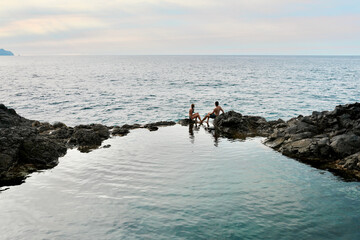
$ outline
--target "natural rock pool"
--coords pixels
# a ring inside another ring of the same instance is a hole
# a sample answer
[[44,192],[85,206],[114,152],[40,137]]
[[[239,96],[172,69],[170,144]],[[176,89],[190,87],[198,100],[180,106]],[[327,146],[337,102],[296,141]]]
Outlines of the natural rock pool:
[[161,128],[154,133],[144,129],[132,130],[129,135],[106,140],[103,144],[112,147],[95,150],[89,153],[81,153],[76,150],[69,150],[66,156],[59,159],[60,164],[53,169],[35,173],[21,185],[11,187],[5,191],[0,192],[0,206],[1,212],[0,225],[1,239],[183,239],[344,239],[360,239],[360,182],[346,182],[326,171],[319,170],[286,157],[262,144],[262,138],[252,138],[244,141],[219,138],[208,132],[202,127],[194,129],[177,125]]

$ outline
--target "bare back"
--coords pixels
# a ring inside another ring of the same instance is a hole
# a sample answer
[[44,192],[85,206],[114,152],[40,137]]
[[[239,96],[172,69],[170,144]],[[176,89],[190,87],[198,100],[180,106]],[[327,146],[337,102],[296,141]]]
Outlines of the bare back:
[[191,118],[194,113],[194,112],[193,108],[190,108],[189,111],[189,117]]
[[223,108],[222,110],[221,106],[216,106],[213,111],[216,116],[219,116],[220,115],[220,111],[222,111],[224,114]]

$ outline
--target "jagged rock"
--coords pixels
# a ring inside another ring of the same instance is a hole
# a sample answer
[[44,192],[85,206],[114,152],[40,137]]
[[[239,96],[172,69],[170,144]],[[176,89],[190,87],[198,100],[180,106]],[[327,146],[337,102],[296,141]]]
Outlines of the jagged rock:
[[331,139],[331,143],[330,145],[333,149],[338,155],[340,157],[345,157],[355,153],[359,151],[360,149],[360,136],[358,136],[352,133],[348,133],[350,134],[344,134],[336,136],[335,136]]
[[158,129],[158,127],[165,126],[171,126],[176,124],[175,122],[171,121],[162,121],[153,123],[147,124],[145,124],[144,127],[145,128],[149,129],[151,131],[157,131]]
[[103,140],[108,139],[110,135],[109,129],[105,126],[100,124],[92,124],[88,125],[80,125],[75,127],[71,138],[69,141],[69,143],[76,145],[80,151],[87,152],[92,149],[96,148],[100,146]]
[[38,121],[33,121],[32,123],[32,127],[39,127],[41,123]]
[[139,124],[127,125],[129,124],[125,124],[121,127],[124,129],[132,130],[133,129],[141,128],[141,125]]
[[73,137],[76,141],[77,145],[82,146],[83,146],[90,145],[88,146],[100,145],[101,143],[101,139],[99,135],[95,133],[92,129],[88,129],[82,128],[83,129],[78,129],[74,131]]
[[87,151],[100,146],[102,141],[109,138],[110,134],[108,128],[100,124],[81,125],[74,128],[68,127],[62,123],[55,123],[53,126],[48,123],[41,123],[38,121],[31,121],[20,116],[12,109],[7,108],[2,103],[0,105],[0,185],[17,183],[21,182],[28,173],[38,170],[56,166],[58,162],[58,158],[66,153],[68,147],[77,147],[82,151]]
[[[360,151],[360,103],[349,104],[337,106],[333,111],[313,112],[312,115],[304,117],[302,116],[288,120],[281,128],[275,126],[273,132],[264,143],[285,155],[308,162],[310,161],[315,164],[320,164],[326,162],[326,168],[337,170],[345,168],[346,174],[351,174],[360,179],[359,169],[356,167],[358,163],[354,159],[353,155]],[[338,160],[341,164],[336,163]]]
[[4,153],[0,153],[0,160],[1,158],[0,165],[0,172],[2,172],[6,171],[14,165],[14,160],[12,154],[7,154],[3,152]]
[[175,122],[171,121],[160,121],[158,122],[146,124],[143,126],[146,128],[153,126],[159,127],[160,126],[171,126],[176,124]]
[[93,130],[94,131],[99,135],[102,140],[108,139],[110,135],[109,128],[107,126],[100,124],[92,124],[90,125]]
[[186,119],[181,119],[178,121],[178,125],[179,124],[183,126],[187,126],[191,124],[195,124],[195,121],[188,119],[190,118],[184,118]]
[[39,126],[38,124],[37,128],[40,133],[48,131],[52,129],[52,125],[46,122],[44,123],[39,123]]
[[17,126],[25,125],[30,126],[32,125],[32,121],[29,120],[22,117],[18,115],[14,109],[11,109],[6,107],[2,104],[0,104],[0,128],[3,128]]
[[277,148],[283,144],[285,140],[285,138],[283,137],[277,137],[276,139],[272,141],[267,143],[268,146],[272,148]]
[[60,128],[66,128],[67,127],[64,123],[60,122],[56,122],[51,126],[55,129]]
[[282,120],[267,122],[265,118],[256,116],[244,116],[241,114],[234,111],[230,111],[216,117],[214,120],[214,125],[217,130],[224,135],[230,137],[245,136],[243,137],[252,136],[267,136],[273,132],[273,126],[283,123]]
[[66,154],[67,148],[63,145],[53,140],[39,136],[35,136],[37,137],[25,139],[22,143],[19,153],[19,158],[22,163],[29,163],[34,165],[40,168],[47,168],[56,166],[58,163],[58,158]]
[[339,162],[339,166],[341,166],[343,168],[350,170],[356,170],[360,171],[360,152],[358,152],[352,155],[347,157]]
[[112,135],[115,136],[124,136],[128,134],[130,132],[129,129],[121,127],[115,126],[112,130]]
[[158,129],[158,127],[156,126],[149,126],[146,128],[150,130],[148,131],[157,131]]
[[38,169],[42,169],[56,166],[58,158],[66,153],[66,146],[54,140],[51,140],[48,136],[39,134],[37,127],[41,125],[36,121],[27,120],[16,114],[14,110],[6,108],[4,105],[0,105],[0,120],[1,124],[0,131],[0,185],[7,183],[8,184],[12,184],[14,180],[19,181],[28,173]]
[[[215,118],[214,123],[216,130],[226,137],[245,138],[251,136],[266,136],[265,144],[287,156],[307,162],[319,167],[323,166],[329,169],[338,170],[339,166],[335,163],[339,159],[343,159],[360,151],[360,103],[349,104],[337,106],[333,111],[314,112],[309,116],[304,116],[300,115],[285,122],[281,120],[267,122],[264,118],[252,116],[245,116],[234,111],[230,111]],[[350,171],[358,171],[356,167],[359,163],[348,159],[346,165],[342,164],[340,168],[345,169],[347,174]],[[353,172],[356,177],[360,178],[360,173]]]
[[61,127],[63,128],[58,128],[50,133],[50,137],[53,139],[61,139],[66,140],[72,137],[74,130],[73,128],[69,127]]

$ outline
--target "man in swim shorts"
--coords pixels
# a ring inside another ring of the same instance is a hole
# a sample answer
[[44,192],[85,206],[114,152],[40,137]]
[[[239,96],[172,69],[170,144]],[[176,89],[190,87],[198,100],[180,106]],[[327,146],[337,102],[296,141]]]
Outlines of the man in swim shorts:
[[223,109],[222,109],[220,105],[219,107],[219,102],[217,101],[216,100],[215,105],[216,106],[213,111],[208,113],[203,119],[200,123],[201,123],[207,119],[207,125],[210,118],[214,119],[215,118],[219,115],[220,115],[220,110],[223,114],[224,113]]

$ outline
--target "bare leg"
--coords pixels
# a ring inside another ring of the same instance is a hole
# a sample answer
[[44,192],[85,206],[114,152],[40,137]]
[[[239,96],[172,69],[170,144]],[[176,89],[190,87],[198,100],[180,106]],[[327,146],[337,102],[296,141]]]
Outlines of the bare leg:
[[[202,124],[206,117],[204,117],[200,122],[200,124]],[[200,119],[201,119],[201,118],[200,117]]]
[[199,113],[196,113],[192,115],[191,118],[193,121],[194,119],[196,123],[198,118],[199,119],[201,123],[201,119]]
[[200,113],[196,113],[198,119],[199,119],[201,125],[202,122],[201,118],[199,114]]
[[210,114],[212,113],[208,113],[203,119],[204,122],[206,118],[207,119],[207,123],[208,125]]
[[203,118],[202,122],[204,122],[206,120],[207,116],[207,115]]

